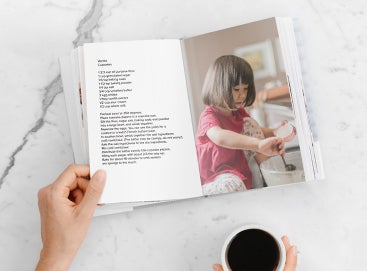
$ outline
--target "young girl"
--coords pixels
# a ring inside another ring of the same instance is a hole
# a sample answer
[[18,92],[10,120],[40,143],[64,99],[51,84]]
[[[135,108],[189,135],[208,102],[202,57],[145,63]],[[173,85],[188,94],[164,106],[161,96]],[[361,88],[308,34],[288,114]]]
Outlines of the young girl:
[[255,159],[259,164],[270,156],[284,154],[284,143],[282,139],[274,136],[274,131],[270,129],[259,127],[246,111],[244,107],[252,105],[256,97],[252,70],[249,64],[241,58],[232,55],[220,56],[209,69],[207,73],[203,87],[203,101],[206,107],[200,116],[196,139],[196,145],[203,191],[205,195],[247,190],[252,187],[252,175],[244,151],[252,151]]

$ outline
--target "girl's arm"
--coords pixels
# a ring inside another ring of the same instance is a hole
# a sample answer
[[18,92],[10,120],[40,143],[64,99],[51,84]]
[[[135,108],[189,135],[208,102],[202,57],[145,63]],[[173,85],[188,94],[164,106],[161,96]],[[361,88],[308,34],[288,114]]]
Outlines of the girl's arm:
[[223,129],[218,126],[213,126],[206,133],[210,140],[217,145],[225,148],[247,150],[258,151],[258,147],[260,139],[244,135],[228,130]]
[[218,126],[214,126],[209,129],[206,134],[211,141],[217,145],[226,148],[233,149],[246,150],[250,150],[264,154],[268,156],[278,155],[282,155],[284,152],[284,143],[282,139],[275,137],[271,137],[261,140],[257,138],[244,135],[228,130],[223,129]]

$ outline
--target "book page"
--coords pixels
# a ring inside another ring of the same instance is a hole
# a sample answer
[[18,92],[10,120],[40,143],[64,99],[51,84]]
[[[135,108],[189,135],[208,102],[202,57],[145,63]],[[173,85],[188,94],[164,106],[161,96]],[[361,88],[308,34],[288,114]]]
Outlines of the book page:
[[[307,122],[300,122],[308,116],[306,111],[301,112],[300,108],[305,107],[303,99],[292,100],[293,92],[303,95],[301,75],[293,72],[293,66],[287,65],[290,58],[294,64],[299,55],[294,53],[296,46],[295,39],[289,39],[292,28],[287,22],[284,34],[275,17],[259,21],[237,26],[183,39],[182,43],[190,98],[193,127],[197,134],[198,160],[204,195],[211,195],[297,183],[309,180],[314,171],[311,164],[314,148],[309,140],[303,140],[311,135]],[[234,148],[218,148],[217,144],[207,138],[208,123],[233,132],[260,139],[275,136],[284,141],[284,159],[279,155],[261,157],[246,148],[244,155],[241,147],[229,138],[225,138]],[[238,124],[237,128],[227,123],[236,123],[236,111],[248,113]],[[239,92],[241,85],[247,85],[246,94],[236,94],[236,87]],[[233,110],[223,116],[220,112],[228,106]],[[234,183],[226,189],[222,189],[220,183]],[[245,189],[241,182],[236,182],[237,177],[245,184]],[[234,100],[238,102],[238,106],[233,105]],[[228,171],[233,175],[228,177]]]
[[83,128],[82,121],[82,109],[79,97],[78,88],[78,83],[76,79],[75,66],[73,60],[73,52],[71,55],[63,57],[59,59],[60,68],[62,77],[63,89],[65,99],[65,103],[67,111],[71,140],[74,156],[74,162],[78,164],[85,164],[88,162],[84,146]]
[[107,181],[105,190],[100,201],[104,203],[145,201],[157,201],[179,199],[201,196],[202,193],[196,155],[195,145],[190,113],[180,42],[176,40],[157,40],[153,41],[137,41],[85,44],[83,49],[85,78],[86,102],[88,121],[89,155],[92,175],[97,169],[105,169],[107,173]]

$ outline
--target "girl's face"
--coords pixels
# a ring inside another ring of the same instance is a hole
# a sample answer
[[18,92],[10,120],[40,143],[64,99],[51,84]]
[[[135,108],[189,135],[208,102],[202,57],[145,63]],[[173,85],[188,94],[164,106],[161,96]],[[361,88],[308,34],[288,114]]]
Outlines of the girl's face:
[[233,87],[232,92],[233,99],[234,103],[236,109],[239,109],[243,104],[247,96],[248,90],[248,84],[241,84]]

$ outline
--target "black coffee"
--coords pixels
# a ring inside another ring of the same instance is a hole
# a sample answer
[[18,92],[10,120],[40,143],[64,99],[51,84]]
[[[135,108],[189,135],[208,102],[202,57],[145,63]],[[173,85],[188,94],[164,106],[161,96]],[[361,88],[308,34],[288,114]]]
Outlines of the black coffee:
[[264,231],[257,229],[248,229],[239,233],[234,237],[227,250],[227,258],[230,268],[234,271],[271,271],[275,270],[279,263],[280,252],[276,240],[271,235]]

